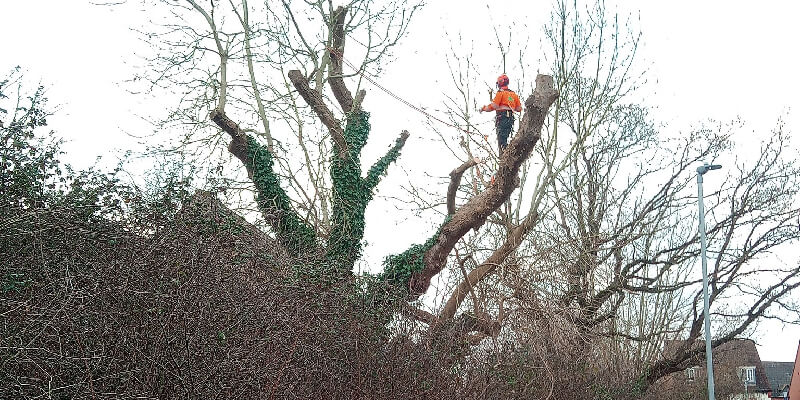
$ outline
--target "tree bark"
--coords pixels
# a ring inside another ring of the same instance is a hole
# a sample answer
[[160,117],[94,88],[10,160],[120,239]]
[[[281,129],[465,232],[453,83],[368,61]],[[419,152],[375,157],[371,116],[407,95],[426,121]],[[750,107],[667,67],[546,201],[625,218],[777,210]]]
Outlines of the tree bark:
[[337,156],[343,158],[347,158],[347,147],[340,121],[336,118],[327,106],[319,93],[310,88],[306,79],[299,70],[291,70],[287,75],[300,95],[316,114],[320,120],[329,130],[334,140],[341,150]]
[[559,95],[554,87],[552,77],[545,75],[537,75],[535,92],[526,101],[526,110],[520,125],[519,132],[509,144],[501,156],[499,167],[495,177],[495,182],[488,189],[474,197],[457,211],[452,217],[440,230],[433,246],[425,252],[423,259],[424,269],[413,273],[409,285],[409,291],[412,297],[418,297],[427,291],[432,278],[444,268],[448,256],[458,240],[470,230],[483,224],[488,216],[490,215],[507,200],[518,184],[518,173],[522,164],[529,156],[541,136],[541,131],[550,106]]
[[504,242],[501,247],[494,251],[488,259],[476,268],[469,272],[466,279],[459,284],[445,305],[439,316],[439,321],[446,321],[452,319],[460,306],[470,291],[470,287],[474,287],[497,268],[512,252],[518,248],[525,236],[533,227],[538,219],[538,213],[532,212],[523,220],[522,224],[513,229]]
[[331,34],[332,36],[332,49],[328,49],[331,58],[332,68],[329,78],[329,84],[335,97],[342,108],[343,112],[346,114],[350,113],[354,104],[354,100],[352,94],[346,86],[343,77],[343,62],[345,38],[344,25],[346,15],[348,10],[344,7],[339,6],[335,11],[333,17],[334,22]]
[[242,162],[248,172],[248,176],[252,178],[253,175],[251,162],[247,160],[247,138],[245,133],[243,133],[237,123],[233,121],[225,115],[224,111],[217,109],[213,109],[209,115],[209,118],[220,128],[231,136],[232,140],[228,147],[229,151],[238,159]]
[[478,164],[481,160],[478,158],[474,158],[467,161],[450,173],[451,181],[448,187],[447,196],[447,215],[450,216],[454,214],[456,210],[455,203],[455,197],[463,175],[468,169]]

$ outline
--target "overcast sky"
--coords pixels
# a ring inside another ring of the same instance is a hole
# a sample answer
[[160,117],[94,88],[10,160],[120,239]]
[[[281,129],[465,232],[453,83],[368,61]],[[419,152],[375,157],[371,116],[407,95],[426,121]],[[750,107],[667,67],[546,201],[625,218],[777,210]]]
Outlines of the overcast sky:
[[[678,1],[629,2],[617,7],[620,13],[641,17],[642,41],[641,64],[650,68],[647,100],[666,129],[680,131],[709,118],[724,121],[740,117],[749,124],[740,135],[767,134],[781,117],[792,132],[800,132],[800,77],[800,44],[800,2],[794,1]],[[69,161],[81,168],[90,164],[96,156],[113,154],[114,149],[129,149],[136,141],[125,133],[143,137],[153,129],[138,117],[148,110],[169,107],[154,100],[128,94],[120,84],[133,76],[133,67],[142,65],[132,51],[141,45],[132,29],[146,23],[136,1],[120,7],[96,6],[85,0],[1,0],[0,5],[0,37],[4,38],[0,53],[0,72],[4,74],[18,64],[25,69],[28,83],[41,81],[47,87],[51,104],[61,107],[49,125],[68,140]],[[414,85],[407,84],[409,75],[423,82],[428,91],[436,92],[437,77],[429,77],[426,71],[441,71],[444,62],[438,56],[447,46],[440,37],[461,34],[491,43],[490,21],[511,30],[515,36],[536,38],[550,11],[550,1],[523,1],[487,8],[487,1],[452,1],[436,0],[423,9],[411,27],[410,34],[395,54],[396,61],[385,72],[383,84],[423,107],[428,96],[421,96]],[[794,328],[784,331],[777,325],[764,325],[757,334],[762,360],[792,361],[800,338],[800,330]],[[419,117],[410,113],[395,113],[393,120],[373,118],[373,124],[390,126],[393,132],[419,122]],[[389,104],[392,100],[372,89],[369,100]],[[494,81],[498,71],[486,70],[486,82]],[[394,132],[385,137],[387,143],[395,138]],[[545,64],[534,67],[545,74]],[[505,26],[510,20],[526,22]]]

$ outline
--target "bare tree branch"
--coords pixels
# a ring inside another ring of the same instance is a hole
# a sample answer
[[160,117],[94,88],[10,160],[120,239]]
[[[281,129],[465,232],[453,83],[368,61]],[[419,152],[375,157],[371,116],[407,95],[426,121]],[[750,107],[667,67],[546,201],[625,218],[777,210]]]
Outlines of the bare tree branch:
[[541,131],[550,106],[559,95],[553,86],[553,78],[546,75],[538,75],[536,81],[536,90],[526,101],[526,110],[520,125],[519,133],[512,140],[502,155],[494,184],[482,193],[472,198],[468,203],[461,207],[441,229],[434,245],[426,251],[423,260],[425,269],[413,273],[410,283],[410,294],[417,296],[425,292],[429,286],[431,278],[440,272],[444,266],[448,255],[457,241],[471,229],[482,224],[510,195],[517,185],[517,175],[522,164],[532,152],[534,146],[541,136]]
[[[329,84],[337,100],[345,114],[350,113],[354,104],[354,100],[343,79],[343,63],[345,40],[345,36],[344,25],[347,12],[347,8],[341,6],[337,8],[332,17],[333,21],[333,28],[331,32],[333,38],[332,42],[333,48],[327,50],[330,54],[332,66],[329,78]],[[355,104],[361,104],[360,101]]]
[[321,121],[328,129],[333,139],[339,147],[340,153],[336,155],[342,159],[347,157],[347,143],[346,143],[340,121],[336,118],[327,106],[320,94],[310,88],[306,79],[299,70],[291,70],[287,75],[300,95],[312,109]]
[[452,319],[469,292],[471,287],[475,287],[485,278],[492,273],[518,248],[525,238],[525,237],[535,225],[538,219],[538,213],[532,212],[526,216],[521,225],[514,228],[500,247],[494,251],[490,257],[476,268],[469,272],[468,277],[458,285],[453,292],[445,305],[439,315],[440,320],[447,320]]
[[455,214],[455,197],[463,174],[470,168],[480,163],[482,161],[476,157],[465,162],[460,166],[452,171],[450,172],[451,181],[448,187],[447,194],[447,215],[450,216]]

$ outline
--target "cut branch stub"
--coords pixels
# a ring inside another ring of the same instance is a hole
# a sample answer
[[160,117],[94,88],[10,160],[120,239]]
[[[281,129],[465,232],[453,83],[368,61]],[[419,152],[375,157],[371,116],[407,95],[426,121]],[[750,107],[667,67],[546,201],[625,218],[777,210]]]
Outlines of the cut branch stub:
[[363,101],[366,95],[366,90],[362,89],[360,89],[357,93],[355,98],[353,101],[353,108],[356,109],[361,109],[361,104],[363,104]]
[[460,166],[452,171],[450,172],[451,181],[448,187],[447,198],[447,211],[448,215],[453,215],[455,212],[455,197],[463,174],[470,168],[480,163],[481,159],[476,157],[465,162]]
[[252,166],[247,157],[248,145],[247,136],[241,130],[237,123],[228,118],[222,110],[215,109],[210,112],[209,117],[216,125],[231,136],[232,140],[228,148],[231,153],[238,159],[239,159],[246,168],[248,172],[248,176],[252,178],[253,172]]
[[325,103],[321,94],[310,88],[306,79],[299,70],[291,70],[288,74],[289,78],[298,92],[305,101],[313,110],[323,124],[327,127],[340,150],[338,157],[343,158],[347,158],[347,147],[340,121],[332,113]]
[[535,145],[541,136],[541,131],[550,107],[558,96],[558,92],[554,88],[552,76],[538,75],[536,81],[536,88],[533,94],[527,98],[525,113],[520,124],[519,131],[502,154],[498,170],[495,176],[495,182],[483,192],[472,198],[454,214],[435,236],[435,243],[425,252],[423,260],[424,268],[413,273],[409,283],[409,291],[413,298],[426,293],[432,278],[444,268],[448,256],[458,240],[470,230],[483,224],[487,218],[507,200],[517,185],[519,170],[522,164],[531,154]]

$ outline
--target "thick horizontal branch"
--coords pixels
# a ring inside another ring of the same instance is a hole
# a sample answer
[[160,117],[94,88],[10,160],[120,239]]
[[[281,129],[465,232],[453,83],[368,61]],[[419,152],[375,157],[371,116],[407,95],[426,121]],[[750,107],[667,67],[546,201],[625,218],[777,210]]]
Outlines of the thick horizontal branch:
[[407,315],[411,316],[414,320],[422,322],[431,325],[436,322],[437,319],[436,316],[429,312],[416,307],[410,304],[406,303],[403,309]]
[[291,70],[287,75],[300,95],[316,114],[322,123],[327,127],[341,152],[337,155],[341,158],[346,158],[347,154],[347,147],[340,121],[332,113],[325,103],[320,93],[310,88],[306,79],[299,70]]
[[430,326],[429,337],[435,340],[445,340],[449,342],[466,342],[472,345],[478,344],[484,337],[495,337],[500,333],[502,321],[501,319],[494,320],[489,314],[482,312],[478,313],[465,313],[461,314],[456,318],[446,321],[437,320],[433,317],[433,322]]
[[449,216],[455,214],[455,197],[463,175],[468,169],[480,163],[480,159],[476,157],[463,163],[462,165],[450,172],[451,181],[448,187],[447,196],[447,212]]
[[536,81],[536,90],[526,101],[526,110],[521,122],[519,132],[509,144],[501,157],[498,170],[495,176],[495,182],[485,191],[472,198],[454,214],[438,233],[434,244],[425,252],[423,260],[424,268],[413,273],[409,286],[411,296],[418,296],[426,292],[432,278],[444,268],[448,256],[458,240],[470,230],[482,225],[488,217],[506,201],[518,184],[518,173],[522,163],[526,161],[541,136],[541,131],[550,107],[558,96],[558,92],[554,89],[552,76],[538,75]]
[[463,333],[478,332],[491,337],[497,336],[501,328],[500,321],[492,320],[490,316],[484,312],[477,315],[474,315],[470,313],[466,313],[461,315],[458,322],[462,329]]

